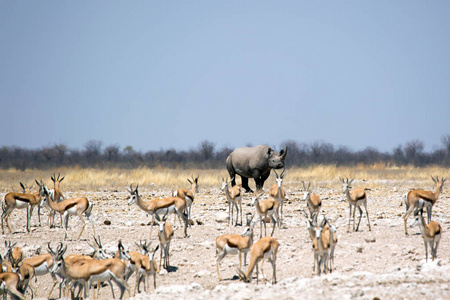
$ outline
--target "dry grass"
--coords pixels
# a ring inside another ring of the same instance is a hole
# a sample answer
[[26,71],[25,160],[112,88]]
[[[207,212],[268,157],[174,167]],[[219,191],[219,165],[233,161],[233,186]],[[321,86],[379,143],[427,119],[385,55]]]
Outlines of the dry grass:
[[[105,188],[124,189],[130,185],[139,183],[141,187],[155,186],[168,188],[189,187],[187,179],[194,175],[200,175],[199,182],[202,188],[220,187],[221,178],[227,178],[228,174],[225,168],[220,170],[179,170],[160,168],[153,169],[145,168],[139,168],[131,170],[123,169],[93,169],[71,168],[63,168],[58,170],[65,178],[61,185],[62,190],[96,190]],[[386,167],[382,165],[347,167],[337,167],[333,165],[320,165],[312,167],[287,169],[286,185],[296,185],[303,181],[324,182],[328,181],[337,183],[339,176],[352,178],[363,179],[367,181],[386,180],[410,180],[431,182],[430,176],[436,176],[450,178],[450,169],[437,166],[424,168],[406,167]],[[54,171],[32,170],[21,171],[14,169],[0,170],[0,192],[20,191],[19,182],[31,185],[35,179],[44,181],[47,186],[54,187],[50,178]],[[250,186],[254,185],[254,181],[250,179]]]

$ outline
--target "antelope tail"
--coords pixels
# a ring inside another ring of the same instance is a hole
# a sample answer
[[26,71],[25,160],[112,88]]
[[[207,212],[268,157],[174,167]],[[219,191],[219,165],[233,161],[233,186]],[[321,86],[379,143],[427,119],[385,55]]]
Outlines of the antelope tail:
[[89,202],[89,205],[85,212],[86,215],[90,215],[93,207],[94,205],[93,203]]
[[5,194],[2,199],[1,205],[2,207],[2,218],[3,216],[6,212],[7,209],[6,206],[5,200],[6,194]]
[[399,207],[403,205],[404,202],[406,206],[407,197],[408,193],[405,193],[405,194],[401,196],[401,201]]

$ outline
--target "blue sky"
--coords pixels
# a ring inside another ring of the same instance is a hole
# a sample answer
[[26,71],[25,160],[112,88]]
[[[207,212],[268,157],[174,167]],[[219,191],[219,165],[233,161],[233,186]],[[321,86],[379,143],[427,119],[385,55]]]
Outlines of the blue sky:
[[38,148],[62,143],[73,149],[82,149],[88,140],[99,140],[105,145],[131,146],[140,151],[174,148],[184,150],[197,147],[202,140],[214,142],[218,148],[263,144],[278,146],[286,139],[306,143],[323,141],[359,150],[369,146],[385,152],[414,139],[422,140],[429,151],[441,145],[441,137],[450,133],[450,1],[57,1],[1,1],[0,6],[0,146]]

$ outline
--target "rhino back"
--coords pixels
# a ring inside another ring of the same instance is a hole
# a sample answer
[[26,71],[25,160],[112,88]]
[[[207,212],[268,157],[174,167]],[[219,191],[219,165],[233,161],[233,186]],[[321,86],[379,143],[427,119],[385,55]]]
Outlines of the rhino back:
[[260,145],[253,147],[243,147],[235,149],[229,156],[227,159],[227,164],[231,164],[237,173],[251,177],[253,169],[260,169],[258,170],[270,169],[267,159],[267,155],[264,155],[268,152],[269,147],[265,145]]

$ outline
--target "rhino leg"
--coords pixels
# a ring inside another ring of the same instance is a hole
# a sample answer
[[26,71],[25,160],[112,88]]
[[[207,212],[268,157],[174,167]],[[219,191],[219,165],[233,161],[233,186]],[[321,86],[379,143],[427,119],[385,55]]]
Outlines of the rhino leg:
[[242,188],[244,188],[246,193],[253,193],[253,190],[251,190],[248,184],[249,179],[247,177],[241,176],[242,186]]
[[268,178],[270,176],[270,172],[268,172],[266,173],[261,175],[258,179],[257,181],[255,178],[256,187],[257,191],[262,191],[263,189],[264,183]]
[[227,161],[227,170],[231,179],[232,179],[231,184],[233,186],[237,185],[236,184],[236,172],[231,163],[228,163],[228,159]]

